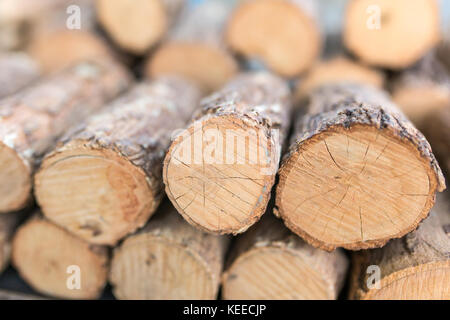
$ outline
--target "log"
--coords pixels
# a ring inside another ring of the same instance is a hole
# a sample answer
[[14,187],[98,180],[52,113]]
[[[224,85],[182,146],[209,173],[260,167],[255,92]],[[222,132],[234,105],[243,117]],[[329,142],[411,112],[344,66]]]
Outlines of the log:
[[192,225],[204,231],[219,234],[237,234],[243,232],[260,218],[267,207],[279,162],[281,147],[288,130],[291,105],[288,85],[278,77],[265,73],[247,73],[236,77],[221,90],[204,99],[201,108],[194,117],[190,125],[173,140],[164,162],[163,175],[166,193],[180,214]]
[[312,65],[320,53],[322,42],[317,21],[317,10],[315,1],[307,0],[254,0],[241,3],[234,12],[228,24],[226,32],[226,42],[235,52],[249,59],[257,59],[261,61],[271,70],[285,77],[294,77],[306,70]]
[[343,56],[338,56],[327,60],[316,63],[306,75],[304,78],[299,81],[296,90],[296,96],[298,100],[305,98],[309,92],[322,85],[330,84],[340,82],[345,82],[360,83],[374,86],[381,89],[384,85],[385,77],[381,71],[371,68],[365,65],[352,60]]
[[11,250],[11,240],[14,232],[21,218],[20,214],[13,213],[4,214],[0,215],[0,274],[5,270],[9,263]]
[[164,74],[179,74],[191,79],[207,91],[217,90],[225,84],[237,72],[238,67],[232,56],[228,53],[223,42],[223,29],[233,6],[232,1],[208,0],[193,9],[187,8],[169,35],[167,41],[163,43],[149,59],[145,71],[148,77],[152,77]]
[[[13,239],[12,250],[12,262],[22,278],[36,291],[51,297],[70,299],[95,299],[100,296],[107,281],[109,265],[108,251],[106,247],[94,246],[72,235],[63,229],[53,224],[37,214],[19,228]],[[76,287],[77,283],[74,276],[79,276],[79,287]]]
[[54,73],[84,60],[95,59],[100,59],[104,57],[112,57],[111,51],[101,38],[90,32],[78,30],[67,30],[63,29],[43,34],[38,37],[31,42],[28,49],[28,53],[39,63],[45,73]]
[[[450,207],[448,201],[449,193],[439,195],[437,203],[428,219],[421,224],[417,231],[411,233],[402,238],[391,241],[384,248],[357,252],[353,257],[350,293],[350,298],[369,300],[379,299],[388,300],[429,300],[450,300]],[[376,276],[368,267],[370,266],[378,266],[380,271],[379,287],[374,286],[378,283],[368,277]]]
[[223,276],[223,283],[222,298],[226,300],[273,300],[278,299],[282,300],[295,299],[336,299],[344,283],[348,262],[343,252],[338,250],[330,253],[314,248],[292,233],[277,219],[272,214],[267,214],[254,226],[234,243],[227,269]]
[[389,239],[401,237],[417,228],[418,224],[427,217],[435,199],[435,192],[445,190],[445,182],[440,168],[426,139],[397,108],[382,91],[368,86],[352,84],[338,84],[320,87],[309,96],[310,103],[304,116],[297,118],[289,152],[284,157],[280,171],[276,202],[278,213],[289,228],[315,247],[330,250],[341,247],[351,250],[365,249],[383,246]]
[[97,17],[100,23],[112,40],[122,49],[130,53],[138,55],[142,55],[156,43],[161,40],[185,3],[185,0],[95,0],[96,6]]
[[427,117],[450,105],[450,76],[445,67],[434,55],[430,54],[424,58],[414,66],[402,72],[393,79],[391,83],[391,88],[392,99],[409,118],[421,129],[425,126]]
[[2,53],[0,56],[0,70],[2,71],[0,74],[0,98],[3,98],[16,92],[28,85],[38,78],[40,71],[38,64],[29,56],[23,53]]
[[24,208],[30,200],[31,194],[31,181],[33,172],[42,155],[54,146],[55,140],[66,130],[91,113],[97,110],[107,101],[125,89],[130,81],[128,74],[122,67],[111,61],[103,59],[103,61],[91,61],[82,63],[37,83],[14,95],[0,101],[1,110],[0,115],[0,181],[10,181],[0,187],[0,212],[14,211]]
[[167,200],[162,206],[155,217],[151,219],[147,226],[137,233],[126,238],[122,244],[114,250],[111,266],[110,280],[115,297],[119,299],[149,299],[153,300],[166,299],[187,299],[191,300],[216,299],[219,287],[224,258],[228,242],[226,237],[212,235],[198,231],[183,220]]
[[113,245],[126,235],[143,226],[154,212],[161,200],[163,186],[161,174],[164,155],[170,144],[170,139],[174,130],[184,127],[200,99],[200,92],[195,86],[181,79],[170,77],[161,77],[157,80],[138,85],[130,91],[107,106],[102,112],[91,117],[63,138],[55,150],[45,157],[40,168],[35,177],[35,192],[36,198],[45,216],[52,221],[91,243]]
[[352,0],[348,3],[344,20],[343,38],[346,48],[360,59],[371,65],[393,69],[402,69],[413,65],[431,49],[437,45],[440,39],[439,5],[436,0],[401,0],[395,1],[373,0]]

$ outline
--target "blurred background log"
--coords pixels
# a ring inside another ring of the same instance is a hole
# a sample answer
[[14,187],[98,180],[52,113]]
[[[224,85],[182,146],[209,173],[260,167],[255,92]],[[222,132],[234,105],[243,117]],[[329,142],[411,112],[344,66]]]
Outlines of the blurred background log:
[[40,73],[40,69],[38,63],[24,53],[8,53],[0,53],[0,98],[3,98],[18,91],[19,90],[30,84],[37,79]]

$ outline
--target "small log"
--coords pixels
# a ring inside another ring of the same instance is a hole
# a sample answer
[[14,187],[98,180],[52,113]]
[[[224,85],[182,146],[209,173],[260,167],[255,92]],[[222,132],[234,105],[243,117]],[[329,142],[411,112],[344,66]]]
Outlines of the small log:
[[68,67],[78,62],[91,59],[99,59],[105,57],[111,57],[112,55],[108,47],[101,38],[90,32],[77,30],[60,30],[40,35],[29,44],[28,52],[41,66],[45,73],[52,73]]
[[437,45],[440,39],[440,24],[438,0],[398,0],[394,1],[372,0],[351,0],[347,6],[344,22],[343,38],[345,46],[360,59],[371,65],[393,69],[402,69],[413,65],[431,49]]
[[327,60],[316,63],[306,75],[304,78],[299,81],[296,90],[296,96],[298,100],[301,100],[307,96],[309,92],[322,85],[330,84],[340,82],[360,83],[374,86],[378,88],[383,88],[385,77],[381,71],[374,69],[342,56],[338,56]]
[[391,89],[392,99],[400,108],[421,130],[426,123],[427,117],[450,105],[450,77],[444,65],[438,61],[434,55],[430,54],[424,58],[414,66],[402,72],[392,80]]
[[103,112],[95,115],[64,137],[56,149],[45,157],[35,179],[35,195],[45,216],[52,221],[91,243],[113,245],[126,235],[133,232],[144,225],[160,203],[163,186],[161,174],[164,155],[170,144],[170,139],[174,130],[184,127],[200,99],[200,93],[196,86],[177,78],[162,77],[152,82],[140,84],[105,108]]
[[114,296],[119,299],[159,299],[188,299],[192,300],[209,299],[216,299],[219,287],[224,258],[228,242],[226,237],[212,235],[198,231],[183,220],[169,203],[165,202],[155,217],[151,219],[147,226],[135,234],[130,236],[118,247],[114,251],[111,266],[110,281],[114,288]]
[[40,71],[38,64],[30,57],[23,53],[4,53],[0,55],[0,98],[3,98],[16,92],[28,85],[38,78]]
[[185,0],[95,0],[98,20],[108,34],[116,44],[127,52],[138,55],[142,55],[163,37],[185,3]]
[[223,283],[222,298],[228,300],[237,300],[312,299],[336,299],[344,283],[348,262],[343,252],[338,250],[331,253],[314,248],[292,233],[277,219],[272,215],[267,214],[254,226],[236,241],[232,250],[228,268],[223,276]]
[[[440,196],[429,218],[422,223],[417,231],[411,233],[400,239],[393,240],[381,249],[362,251],[354,254],[350,292],[350,297],[354,299],[363,299],[404,300],[408,299],[417,300],[450,300],[450,207],[447,193]],[[371,271],[368,266],[375,266],[379,268],[379,282],[374,282],[374,267]]]
[[0,181],[10,181],[0,186],[0,212],[14,211],[24,208],[30,199],[31,193],[31,179],[35,166],[43,154],[53,147],[56,139],[66,130],[91,113],[97,110],[107,101],[125,89],[130,81],[128,74],[121,66],[108,60],[84,62],[51,77],[43,80],[28,88],[6,99],[0,101],[1,110],[0,115]]
[[11,249],[11,240],[14,232],[21,218],[21,215],[14,213],[9,213],[0,215],[0,275],[5,269],[9,264]]
[[93,246],[69,233],[63,229],[55,225],[36,214],[28,221],[18,229],[13,239],[12,250],[12,262],[22,278],[34,289],[41,293],[52,297],[72,299],[95,299],[100,296],[107,281],[107,276],[109,268],[109,262],[108,251],[106,247]]
[[238,67],[232,56],[228,53],[223,43],[223,31],[226,21],[233,6],[231,1],[208,0],[193,9],[187,8],[170,34],[167,41],[149,58],[146,68],[146,74],[151,77],[163,74],[180,74],[195,81],[207,91],[211,91],[221,88],[237,71]]
[[278,212],[289,228],[315,247],[330,250],[340,247],[352,250],[364,249],[383,246],[389,239],[398,238],[417,228],[418,224],[427,217],[435,199],[435,192],[445,190],[445,182],[440,168],[426,139],[397,108],[383,92],[369,86],[345,84],[324,86],[314,91],[309,98],[310,103],[304,116],[297,119],[290,149],[283,161],[279,173],[280,179],[277,189],[277,202]]
[[226,42],[234,51],[247,58],[261,60],[269,69],[285,77],[294,77],[306,70],[312,65],[320,53],[322,42],[317,21],[317,13],[316,2],[312,0],[253,0],[244,2],[237,7],[228,24],[226,32]]
[[291,105],[289,91],[286,83],[279,78],[266,73],[247,73],[236,77],[221,90],[203,100],[202,107],[186,130],[175,138],[165,158],[163,174],[166,193],[180,214],[192,225],[204,231],[220,234],[237,234],[243,232],[258,220],[265,211],[271,192],[279,162],[281,147],[288,130]]

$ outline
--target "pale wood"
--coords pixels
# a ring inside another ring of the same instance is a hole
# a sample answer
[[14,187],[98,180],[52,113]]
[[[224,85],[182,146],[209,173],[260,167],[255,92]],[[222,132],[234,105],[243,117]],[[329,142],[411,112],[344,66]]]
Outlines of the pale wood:
[[[109,266],[108,248],[92,245],[72,235],[63,229],[36,215],[20,227],[14,237],[12,247],[12,262],[22,278],[34,289],[41,293],[52,297],[72,299],[95,299],[100,296],[106,283]],[[79,266],[81,285],[80,289],[68,289],[67,280],[72,274],[67,272],[68,266]]]
[[31,197],[31,181],[33,172],[40,158],[53,147],[56,139],[66,130],[90,114],[97,110],[106,102],[124,90],[130,84],[130,78],[127,71],[113,61],[102,59],[102,61],[92,61],[84,62],[63,71],[51,77],[44,79],[14,95],[0,101],[1,110],[0,115],[0,180],[10,182],[0,185],[0,212],[6,212],[20,209],[26,206]]
[[222,298],[228,300],[269,300],[278,299],[282,300],[291,299],[336,299],[344,283],[348,262],[343,252],[338,250],[330,253],[310,246],[296,235],[290,232],[283,224],[271,214],[267,214],[254,226],[237,240],[231,250],[229,265],[223,276],[223,283]]
[[205,231],[220,234],[237,234],[243,232],[260,218],[266,208],[275,179],[275,174],[278,167],[281,147],[288,130],[291,105],[288,85],[278,77],[265,73],[247,73],[236,77],[221,90],[204,99],[201,108],[189,126],[175,138],[165,158],[163,174],[166,193],[179,212],[189,223]]
[[450,105],[450,75],[445,67],[433,54],[429,54],[414,66],[403,71],[392,80],[391,87],[391,91],[392,99],[409,118],[421,129],[426,125],[427,117],[432,115],[442,109]]
[[[343,38],[346,48],[367,64],[394,69],[401,69],[412,65],[438,44],[440,37],[439,8],[437,0],[398,0],[394,1],[388,0],[350,0],[347,6],[344,22]],[[374,7],[380,8],[379,30],[372,24],[376,21]]]
[[35,179],[35,194],[45,216],[52,221],[91,243],[113,245],[126,235],[143,226],[156,209],[161,200],[163,185],[161,177],[163,158],[170,144],[171,136],[175,130],[183,127],[190,118],[200,99],[200,91],[192,84],[182,79],[171,77],[161,77],[151,82],[145,82],[138,85],[106,107],[102,112],[92,116],[74,130],[66,135],[56,149],[45,157]]
[[184,4],[186,0],[95,0],[98,20],[105,30],[116,44],[126,51],[135,54],[141,55],[162,39]]
[[321,45],[321,38],[317,22],[317,3],[313,0],[248,0],[240,3],[233,14],[227,27],[226,36],[226,43],[237,53],[249,59],[256,59],[261,61],[271,70],[283,76],[294,77],[306,70],[312,65],[320,53]]
[[166,41],[149,58],[146,68],[146,74],[151,77],[163,74],[179,74],[194,80],[208,92],[220,88],[239,70],[237,64],[225,48],[223,40],[223,29],[233,6],[233,1],[208,0],[194,8],[187,8],[171,31]]
[[37,79],[40,73],[40,69],[36,61],[24,53],[2,53],[0,56],[0,98],[3,98],[18,91],[19,90],[30,84]]
[[415,229],[428,214],[434,202],[436,192],[445,189],[445,182],[440,168],[426,139],[396,107],[385,93],[372,87],[353,84],[337,84],[320,87],[311,94],[305,116],[297,118],[290,149],[285,156],[279,173],[280,179],[277,189],[277,202],[278,212],[288,227],[314,246],[327,250],[343,247],[352,250],[380,247],[393,238],[398,238]]
[[216,299],[219,287],[220,280],[228,239],[222,236],[215,236],[200,232],[184,221],[167,201],[162,206],[156,216],[149,221],[148,225],[137,233],[126,238],[122,244],[115,249],[111,266],[110,281],[114,288],[115,298],[124,299],[154,300],[165,299],[188,299],[192,300],[203,299]]
[[21,215],[16,213],[9,213],[0,215],[0,275],[8,265],[10,260],[11,246],[11,240],[15,230],[21,218]]
[[[369,299],[422,300],[427,299],[450,300],[450,208],[448,199],[449,193],[439,195],[436,205],[433,209],[430,217],[419,226],[418,230],[407,235],[403,238],[394,240],[381,249],[363,251],[354,254],[350,294],[352,299]],[[368,274],[366,268],[371,265],[379,266],[381,273],[380,288],[368,289],[367,282]]]

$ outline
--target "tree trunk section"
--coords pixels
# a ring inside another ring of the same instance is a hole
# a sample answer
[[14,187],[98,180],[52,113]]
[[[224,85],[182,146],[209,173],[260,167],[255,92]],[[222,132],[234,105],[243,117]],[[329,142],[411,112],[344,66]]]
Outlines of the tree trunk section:
[[171,135],[178,129],[184,127],[200,100],[200,92],[193,84],[177,78],[161,77],[155,81],[140,84],[105,108],[101,113],[93,116],[63,138],[59,146],[50,154],[45,157],[35,179],[35,194],[45,216],[52,221],[91,243],[113,245],[126,235],[143,226],[159,205],[162,195],[163,184],[161,175],[164,155],[170,144]]
[[[370,299],[403,300],[407,299],[420,300],[437,299],[450,300],[450,208],[448,200],[448,192],[440,196],[428,219],[421,224],[417,231],[411,233],[400,239],[393,240],[381,249],[363,251],[354,254],[350,296],[354,299]],[[373,270],[367,268],[371,266],[379,267],[380,282],[376,282],[376,275]]]
[[138,55],[143,55],[154,45],[162,39],[185,3],[186,0],[96,0],[96,9],[98,20],[107,33],[118,46],[127,52]]
[[239,76],[226,85],[223,89],[204,99],[202,106],[189,126],[175,138],[165,158],[163,176],[167,195],[181,215],[194,226],[205,231],[218,234],[237,234],[243,232],[258,220],[264,212],[270,197],[271,189],[274,184],[282,145],[288,129],[291,105],[289,91],[286,83],[279,78],[266,73],[247,73]]
[[317,13],[316,2],[311,0],[253,0],[243,2],[236,8],[228,24],[226,32],[226,42],[232,50],[248,59],[256,59],[260,61],[269,69],[283,76],[291,78],[297,76],[309,68],[320,54],[322,42],[317,21]]
[[330,250],[340,247],[356,250],[383,246],[389,239],[401,237],[417,228],[418,224],[427,217],[435,199],[435,192],[445,190],[445,182],[440,168],[426,139],[396,107],[383,92],[372,87],[353,84],[338,84],[321,87],[312,93],[304,115],[297,118],[290,149],[285,156],[279,173],[280,179],[277,189],[277,204],[279,214],[289,228],[315,247]]
[[233,7],[232,1],[226,1],[210,0],[200,4],[195,9],[187,8],[169,35],[168,39],[147,61],[146,74],[151,77],[163,74],[179,74],[191,79],[207,91],[212,91],[220,88],[237,72],[238,67],[232,56],[228,53],[223,43],[223,33],[226,21]]
[[0,55],[0,98],[3,98],[16,92],[28,85],[38,78],[40,71],[36,62],[30,57],[22,53],[4,53]]
[[110,281],[114,288],[114,293],[117,299],[137,299],[141,300],[180,299],[198,300],[203,299],[216,299],[219,287],[221,274],[228,241],[225,237],[212,235],[198,231],[183,220],[169,202],[165,202],[155,217],[151,219],[147,226],[134,235],[130,236],[118,247],[114,251],[111,268]]
[[69,233],[63,229],[42,218],[37,214],[19,228],[13,239],[12,252],[12,261],[22,278],[35,290],[47,296],[66,299],[95,299],[100,296],[107,281],[109,266],[108,252],[106,247],[93,246]]
[[223,277],[223,288],[222,297],[227,300],[241,300],[306,299],[336,299],[344,283],[348,262],[343,252],[338,250],[330,253],[314,248],[292,233],[277,219],[272,215],[265,215],[262,220],[236,241],[232,249],[228,268]]
[[1,101],[0,124],[0,181],[11,181],[0,188],[0,212],[5,212],[23,209],[31,198],[31,178],[34,170],[42,155],[53,147],[56,140],[66,130],[77,123],[88,115],[99,109],[106,102],[128,87],[130,80],[129,76],[123,68],[112,61],[103,59],[103,61],[96,61],[84,62],[41,81],[22,91]]
[[346,48],[361,60],[371,65],[392,69],[401,69],[411,66],[422,58],[428,51],[436,46],[440,39],[440,22],[438,0],[400,0],[396,1],[368,0],[352,0],[348,3],[344,20],[343,40]]

